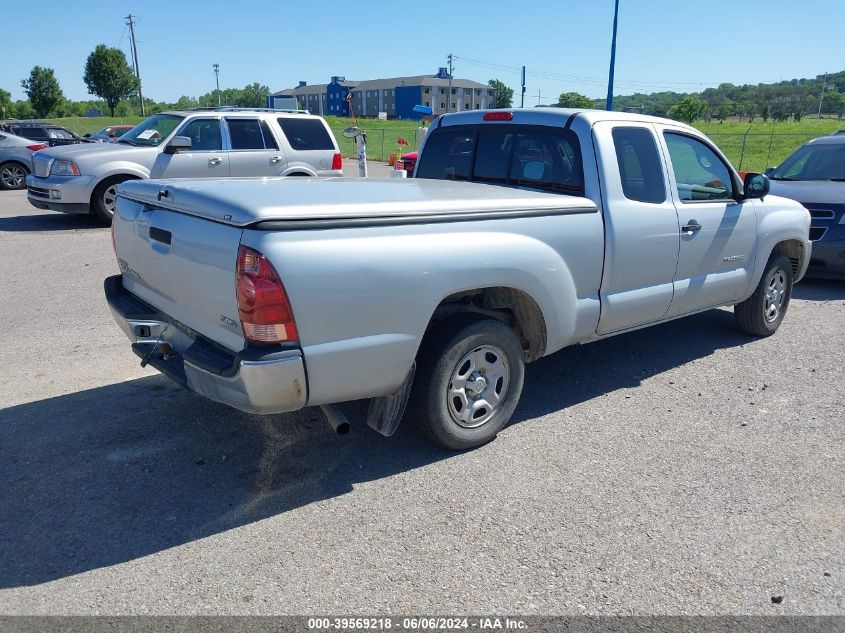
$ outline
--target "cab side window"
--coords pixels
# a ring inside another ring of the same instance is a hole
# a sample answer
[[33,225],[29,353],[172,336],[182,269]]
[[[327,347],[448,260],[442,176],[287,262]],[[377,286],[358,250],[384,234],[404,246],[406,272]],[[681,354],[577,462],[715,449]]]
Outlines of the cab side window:
[[623,192],[628,200],[658,204],[666,201],[666,194],[664,174],[655,139],[652,133],[646,128],[626,127],[616,127],[612,132]]
[[679,199],[683,202],[732,199],[734,192],[733,183],[729,169],[717,154],[707,145],[699,140],[687,135],[669,132],[664,134],[674,172]]

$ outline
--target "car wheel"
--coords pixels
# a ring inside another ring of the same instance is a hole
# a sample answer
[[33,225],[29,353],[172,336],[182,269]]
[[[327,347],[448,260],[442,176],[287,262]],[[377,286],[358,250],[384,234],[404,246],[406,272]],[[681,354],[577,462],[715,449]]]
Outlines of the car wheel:
[[415,416],[422,429],[434,442],[447,449],[458,450],[473,448],[492,440],[511,418],[521,394],[524,378],[524,355],[520,342],[510,328],[497,320],[471,317],[453,321],[435,329],[426,336],[418,360],[418,371],[411,402],[410,413]]
[[97,185],[92,195],[92,206],[94,213],[101,222],[106,225],[110,225],[113,218],[117,195],[117,188],[123,182],[132,178],[128,176],[117,176],[107,179]]
[[748,299],[734,306],[735,321],[738,327],[743,331],[749,334],[763,337],[772,335],[782,323],[790,301],[793,284],[792,275],[792,264],[788,257],[780,254],[773,254],[770,258],[764,273],[754,293]]
[[0,165],[0,188],[7,190],[18,190],[26,188],[26,178],[30,171],[21,163],[11,161]]

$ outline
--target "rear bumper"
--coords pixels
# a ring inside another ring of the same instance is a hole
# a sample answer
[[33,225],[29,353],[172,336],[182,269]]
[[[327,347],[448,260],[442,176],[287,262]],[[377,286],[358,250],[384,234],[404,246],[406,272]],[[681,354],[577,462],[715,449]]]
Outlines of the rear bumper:
[[[133,352],[169,378],[205,397],[248,413],[265,414],[288,412],[304,407],[307,400],[307,384],[302,353],[299,348],[249,348],[237,353],[231,352],[144,302],[123,287],[121,275],[105,279],[104,289],[113,317],[132,343]],[[161,343],[171,344],[172,354],[165,358],[161,353]]]

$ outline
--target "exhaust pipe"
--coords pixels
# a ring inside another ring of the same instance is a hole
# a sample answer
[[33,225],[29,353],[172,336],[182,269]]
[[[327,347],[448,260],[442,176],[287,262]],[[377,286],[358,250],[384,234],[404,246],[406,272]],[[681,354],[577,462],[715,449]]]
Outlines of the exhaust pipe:
[[321,409],[326,417],[329,424],[338,435],[347,435],[350,429],[350,425],[345,415],[334,405],[321,405]]

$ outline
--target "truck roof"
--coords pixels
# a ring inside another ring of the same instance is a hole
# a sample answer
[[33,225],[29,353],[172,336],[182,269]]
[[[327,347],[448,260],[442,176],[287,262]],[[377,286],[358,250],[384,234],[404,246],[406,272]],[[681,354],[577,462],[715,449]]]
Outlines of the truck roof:
[[296,178],[231,178],[223,179],[131,180],[120,185],[119,195],[151,206],[169,209],[219,222],[240,226],[269,221],[383,220],[402,221],[412,217],[421,218],[460,214],[546,213],[555,212],[584,213],[597,211],[594,203],[586,198],[488,184],[424,179]]
[[[563,126],[576,120],[586,121],[590,126],[599,121],[621,121],[670,124],[700,134],[697,130],[683,123],[673,120],[636,113],[588,109],[545,107],[535,108],[514,108],[494,110],[475,110],[457,113],[444,114],[437,123],[432,124],[432,129],[438,125],[467,125],[483,123],[493,125],[505,123],[528,125],[540,125]],[[484,121],[483,115],[490,112],[513,112],[513,121]]]

